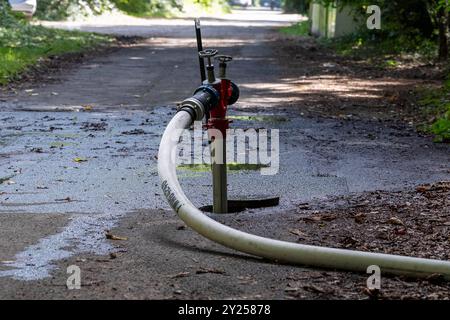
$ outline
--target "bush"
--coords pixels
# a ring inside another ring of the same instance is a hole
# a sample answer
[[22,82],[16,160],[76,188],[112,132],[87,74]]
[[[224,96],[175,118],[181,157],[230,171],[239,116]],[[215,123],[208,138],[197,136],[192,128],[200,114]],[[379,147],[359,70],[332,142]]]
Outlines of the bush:
[[15,25],[19,23],[19,19],[18,15],[13,14],[10,10],[10,8],[9,4],[7,0],[0,0],[0,27],[10,27]]
[[215,10],[226,7],[226,0],[39,0],[36,15],[37,19],[50,20],[63,20],[71,17],[101,14],[116,8],[128,14],[141,17],[150,16],[170,16],[182,12],[186,8],[203,11],[212,8]]
[[10,13],[9,5],[6,0],[0,0],[0,85],[5,84],[16,78],[41,59],[49,56],[62,54],[79,52],[84,50],[88,50],[100,44],[105,44],[113,40],[109,37],[88,33],[59,30],[30,25],[17,14]]
[[431,131],[435,136],[435,141],[438,142],[450,142],[450,107],[449,109],[442,118],[441,118],[437,120],[432,124],[430,132]]
[[220,12],[227,11],[228,5],[225,0],[112,0],[116,7],[128,14],[136,16],[170,16],[178,14],[185,11],[196,12],[213,11]]
[[115,7],[110,0],[38,0],[38,7],[35,15],[38,19],[49,20],[63,20],[73,16],[83,16],[99,14],[106,12]]
[[138,16],[164,16],[169,15],[175,10],[181,11],[183,1],[169,0],[112,0],[116,7],[126,13],[131,15]]

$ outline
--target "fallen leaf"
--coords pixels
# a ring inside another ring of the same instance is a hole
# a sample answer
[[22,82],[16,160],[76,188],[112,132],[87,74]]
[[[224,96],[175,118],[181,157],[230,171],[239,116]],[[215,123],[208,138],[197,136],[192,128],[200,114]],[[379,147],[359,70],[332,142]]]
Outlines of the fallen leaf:
[[429,191],[431,189],[431,185],[420,185],[422,186],[418,186],[416,189],[416,191],[423,193]]
[[293,229],[288,231],[293,234],[302,238],[306,238],[308,236],[305,233],[298,229]]
[[106,231],[106,235],[105,233],[106,238],[110,240],[114,240],[127,241],[128,239],[129,238],[113,235],[110,231]]
[[88,160],[84,158],[76,157],[78,158],[74,158],[73,161],[79,163],[83,162],[87,162]]
[[334,214],[325,214],[323,215],[319,215],[307,217],[303,218],[304,220],[316,222],[325,221],[327,222],[335,220],[338,217]]
[[366,287],[366,288],[363,289],[364,294],[366,294],[368,296],[372,299],[377,299],[380,295],[380,290],[375,288],[376,289],[370,289]]
[[359,213],[355,215],[354,214],[354,219],[356,223],[363,223],[366,217],[366,214],[364,213]]
[[320,293],[324,293],[328,292],[326,290],[315,285],[307,285],[303,286],[303,288],[304,289],[311,292]]
[[400,225],[404,226],[404,224],[399,218],[395,217],[391,217],[387,222],[388,223],[396,225]]

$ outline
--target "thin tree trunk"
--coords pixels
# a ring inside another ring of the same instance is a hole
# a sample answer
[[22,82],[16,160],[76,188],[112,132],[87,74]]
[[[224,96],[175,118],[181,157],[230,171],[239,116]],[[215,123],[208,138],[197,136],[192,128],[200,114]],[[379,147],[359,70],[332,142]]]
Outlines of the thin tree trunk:
[[447,60],[449,55],[448,38],[448,15],[447,6],[439,9],[438,15],[439,41],[439,59],[442,60]]

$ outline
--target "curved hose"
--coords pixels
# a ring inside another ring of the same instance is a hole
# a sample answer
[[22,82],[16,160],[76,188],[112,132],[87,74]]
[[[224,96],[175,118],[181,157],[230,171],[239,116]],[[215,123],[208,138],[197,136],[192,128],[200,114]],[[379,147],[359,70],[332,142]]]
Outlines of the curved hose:
[[298,244],[266,238],[243,232],[221,224],[205,215],[192,204],[183,192],[177,178],[175,160],[177,145],[183,130],[187,128],[192,124],[193,118],[188,112],[180,111],[174,117],[168,125],[163,135],[158,156],[158,169],[164,193],[171,206],[188,226],[206,238],[230,248],[249,254],[281,262],[326,268],[339,269],[352,271],[365,272],[370,264],[379,266],[383,274],[391,274],[424,277],[434,274],[441,274],[445,279],[450,280],[450,262],[444,261],[385,254],[349,250]]

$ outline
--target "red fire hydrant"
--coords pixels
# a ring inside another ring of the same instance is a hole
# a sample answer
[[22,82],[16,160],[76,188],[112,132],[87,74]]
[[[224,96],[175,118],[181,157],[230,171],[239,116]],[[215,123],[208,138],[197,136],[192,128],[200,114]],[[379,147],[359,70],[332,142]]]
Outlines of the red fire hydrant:
[[[226,73],[227,63],[231,61],[233,57],[222,55],[217,55],[217,50],[212,49],[208,49],[199,52],[199,56],[208,60],[206,68],[207,72],[207,79],[203,82],[203,86],[212,87],[218,94],[218,100],[216,105],[210,109],[209,115],[206,125],[208,132],[210,143],[213,181],[213,213],[228,213],[227,179],[226,146],[226,134],[229,127],[229,120],[226,116],[228,106],[236,102],[239,97],[239,89],[233,82],[226,78]],[[211,61],[213,57],[219,62],[219,79],[215,79],[214,66]]]

